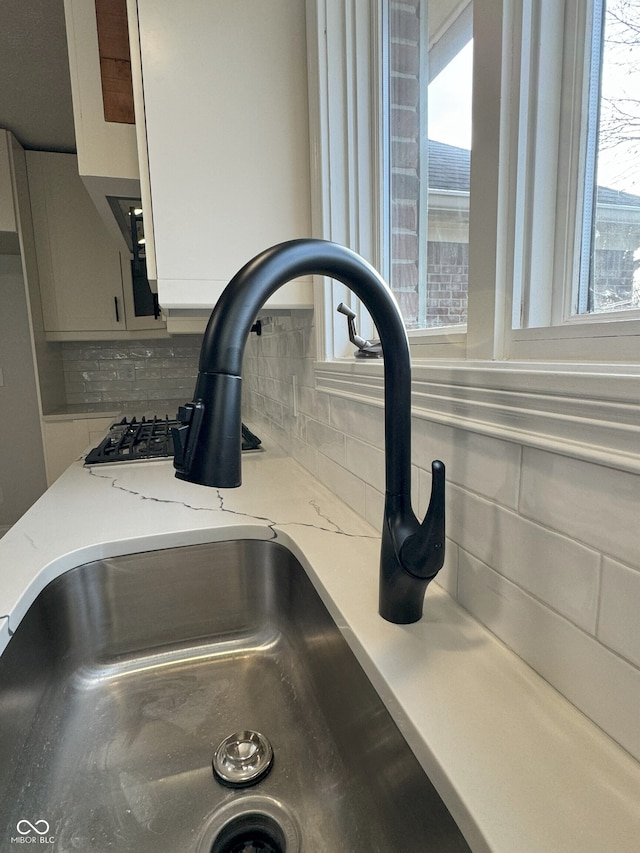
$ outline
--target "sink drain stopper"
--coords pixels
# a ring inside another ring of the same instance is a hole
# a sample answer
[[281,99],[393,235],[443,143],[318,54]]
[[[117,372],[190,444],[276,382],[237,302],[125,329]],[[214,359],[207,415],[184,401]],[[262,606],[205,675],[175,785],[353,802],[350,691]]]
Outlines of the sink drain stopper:
[[212,764],[214,774],[219,781],[226,785],[234,787],[241,787],[255,784],[267,774],[271,768],[273,761],[273,750],[267,738],[259,732],[250,730],[245,730],[231,734],[222,741],[215,751]]

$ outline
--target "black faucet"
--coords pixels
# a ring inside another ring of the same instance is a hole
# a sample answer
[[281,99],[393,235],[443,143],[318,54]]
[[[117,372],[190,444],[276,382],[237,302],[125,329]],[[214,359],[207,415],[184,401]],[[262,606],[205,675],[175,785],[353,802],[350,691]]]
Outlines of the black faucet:
[[425,589],[443,565],[445,551],[444,466],[439,460],[432,463],[431,499],[425,519],[420,525],[411,506],[411,382],[409,346],[403,321],[392,293],[375,269],[356,253],[334,243],[310,238],[281,243],[257,255],[236,274],[220,297],[210,317],[203,339],[194,400],[179,410],[181,425],[174,432],[176,477],[196,483],[216,487],[238,487],[241,482],[241,375],[244,347],[255,319],[267,299],[282,285],[299,276],[317,275],[340,280],[364,302],[377,328],[383,350],[385,390],[385,449],[386,489],[380,564],[379,614],[390,622],[405,624],[421,619]]

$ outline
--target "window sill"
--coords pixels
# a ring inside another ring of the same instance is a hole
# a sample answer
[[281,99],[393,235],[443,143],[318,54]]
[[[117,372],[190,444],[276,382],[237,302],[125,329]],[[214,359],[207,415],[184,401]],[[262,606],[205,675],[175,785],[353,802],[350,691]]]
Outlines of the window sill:
[[[635,473],[640,473],[640,369],[637,365],[615,364],[576,365],[565,363],[516,363],[477,361],[432,360],[428,362],[414,361],[412,369],[412,407],[414,416],[474,432]],[[345,359],[315,364],[316,390],[351,398],[382,407],[384,383],[382,362],[361,362]]]
[[631,316],[627,318],[594,316],[577,318],[560,326],[514,330],[511,334],[510,351],[514,359],[552,359],[562,364],[563,359],[579,362],[593,362],[597,366],[599,362],[617,362],[613,365],[604,365],[607,370],[617,371],[619,363],[625,362],[631,365],[638,362],[638,339],[640,335],[640,321]]
[[413,360],[439,358],[466,358],[467,336],[466,326],[455,326],[409,331],[408,336]]

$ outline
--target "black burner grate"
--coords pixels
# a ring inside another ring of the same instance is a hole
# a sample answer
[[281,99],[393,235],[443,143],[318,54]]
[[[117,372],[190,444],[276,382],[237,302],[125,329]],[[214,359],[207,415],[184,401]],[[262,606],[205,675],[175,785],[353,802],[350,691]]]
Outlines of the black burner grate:
[[[174,453],[171,429],[180,423],[175,419],[154,417],[150,419],[123,418],[120,422],[113,424],[108,434],[98,446],[89,452],[85,460],[85,465],[138,461],[172,457]],[[259,449],[261,442],[243,423],[242,428],[242,451]]]

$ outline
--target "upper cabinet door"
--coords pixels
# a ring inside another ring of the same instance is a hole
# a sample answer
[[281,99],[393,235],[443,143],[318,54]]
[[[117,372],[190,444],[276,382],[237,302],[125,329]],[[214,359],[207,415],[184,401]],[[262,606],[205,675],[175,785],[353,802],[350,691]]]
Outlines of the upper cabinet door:
[[27,161],[37,259],[39,271],[45,332],[121,331],[126,328],[120,253],[116,243],[106,229],[79,176],[76,156],[69,154],[28,151]]
[[2,234],[15,234],[17,230],[17,224],[14,206],[14,199],[12,182],[8,132],[0,129],[0,246],[2,246]]
[[[148,241],[153,236],[159,300],[163,309],[212,307],[229,279],[254,255],[280,241],[311,236],[309,146],[306,60],[305,5],[301,0],[235,0],[226,3],[207,0],[129,0],[131,51],[136,106],[142,185],[146,183],[152,206],[149,218],[145,209],[145,229]],[[311,286],[308,280],[281,289],[269,304],[285,307],[307,307],[313,304]],[[147,232],[146,222],[152,223],[153,234]],[[148,173],[141,165],[148,160]]]
[[[136,130],[134,124],[118,120],[128,115],[126,94],[128,65],[126,59],[126,48],[122,48],[122,40],[126,38],[125,0],[64,0],[67,38],[78,164],[77,168],[90,195],[105,223],[116,239],[121,239],[118,228],[108,201],[109,197],[139,198],[140,192]],[[121,109],[117,108],[118,88],[122,99]]]

